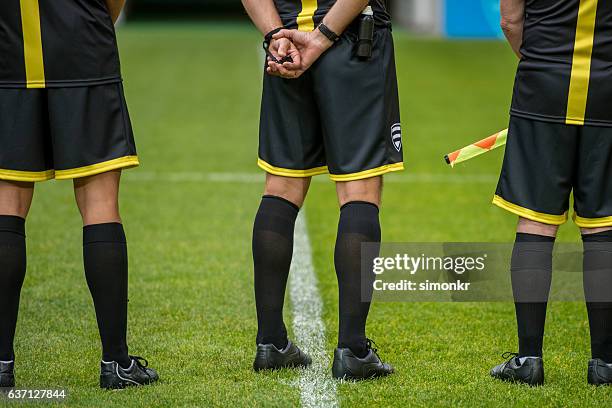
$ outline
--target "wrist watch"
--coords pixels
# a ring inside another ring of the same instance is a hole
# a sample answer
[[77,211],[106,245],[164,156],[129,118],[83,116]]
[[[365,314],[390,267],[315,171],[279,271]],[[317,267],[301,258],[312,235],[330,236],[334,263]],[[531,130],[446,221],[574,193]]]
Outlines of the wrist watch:
[[340,38],[340,36],[334,32],[324,24],[322,23],[318,25],[318,29],[321,33],[333,43],[337,42]]

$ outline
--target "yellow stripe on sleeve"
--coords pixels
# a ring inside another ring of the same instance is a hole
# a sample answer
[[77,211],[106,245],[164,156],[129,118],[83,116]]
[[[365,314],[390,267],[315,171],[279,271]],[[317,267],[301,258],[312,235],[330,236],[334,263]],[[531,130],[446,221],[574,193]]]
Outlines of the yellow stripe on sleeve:
[[300,13],[297,18],[298,29],[301,31],[312,31],[315,29],[314,24],[314,15],[318,7],[318,3],[317,0],[302,0],[302,9]]
[[24,47],[26,78],[28,88],[45,88],[45,78],[43,57],[42,38],[40,18],[39,4],[38,0],[20,0]]
[[570,125],[584,125],[589,87],[591,68],[591,63],[593,48],[598,0],[580,0],[572,68],[568,100],[566,123]]

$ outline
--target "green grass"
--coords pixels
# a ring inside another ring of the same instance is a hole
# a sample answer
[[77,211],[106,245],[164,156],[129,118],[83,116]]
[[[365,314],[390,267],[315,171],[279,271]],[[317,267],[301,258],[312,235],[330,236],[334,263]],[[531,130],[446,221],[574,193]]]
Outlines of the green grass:
[[[247,25],[126,25],[119,33],[126,89],[143,167],[125,174],[121,207],[130,245],[130,351],[148,357],[164,379],[158,386],[108,393],[97,389],[99,346],[94,314],[82,271],[80,222],[69,182],[40,184],[28,223],[29,266],[17,335],[18,386],[26,388],[69,388],[69,406],[298,406],[300,392],[290,384],[298,374],[288,371],[256,375],[250,370],[256,328],[249,233],[263,186],[251,183],[146,180],[137,174],[176,172],[258,172],[255,165],[261,84],[259,35]],[[611,391],[586,386],[586,361],[589,355],[585,307],[576,303],[554,303],[550,308],[545,342],[547,386],[535,389],[495,382],[488,377],[488,369],[499,361],[500,352],[516,349],[512,304],[435,304],[399,303],[373,305],[368,333],[380,344],[383,357],[396,365],[398,374],[382,381],[339,385],[338,396],[343,406],[605,406],[612,402]],[[452,171],[442,162],[443,154],[506,127],[515,60],[505,45],[497,42],[453,42],[413,39],[398,31],[396,41],[408,174],[497,175],[502,157],[501,150]],[[384,240],[399,242],[450,241],[511,242],[515,219],[490,205],[495,183],[412,183],[387,183],[382,216]],[[332,258],[338,212],[333,183],[314,183],[306,208],[316,267],[325,308],[324,314],[330,354],[337,334],[337,293]],[[577,236],[573,226],[562,228],[562,240],[575,240]]]

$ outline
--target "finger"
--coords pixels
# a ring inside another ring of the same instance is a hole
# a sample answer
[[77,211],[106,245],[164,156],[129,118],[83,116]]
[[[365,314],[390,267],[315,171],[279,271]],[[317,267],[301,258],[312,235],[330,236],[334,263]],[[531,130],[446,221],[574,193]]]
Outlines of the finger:
[[276,68],[274,67],[273,63],[269,63],[266,69],[269,72],[273,72],[271,73],[277,72]]
[[290,55],[293,61],[294,62],[285,62],[283,65],[289,69],[294,70],[298,69],[301,67],[302,61],[301,54],[296,50],[298,49],[294,48],[290,50],[289,55]]
[[296,79],[300,77],[301,77],[304,72],[305,71],[299,70],[297,71],[290,71],[286,74],[280,74],[283,78],[292,79]]
[[271,62],[269,65],[269,66],[272,71],[273,72],[278,73],[280,70],[281,65],[274,62]]
[[278,61],[274,61],[274,59],[270,58],[267,63],[268,66],[272,66],[278,63],[276,62]]
[[284,62],[282,65],[282,67],[291,71],[296,71],[300,69],[301,68],[301,64],[300,63],[290,62]]
[[282,58],[283,58],[288,55],[288,53],[290,46],[291,43],[288,41],[280,41],[278,49],[278,55]]
[[271,46],[268,50],[269,55],[267,55],[268,62],[269,61],[274,61],[274,59],[278,60],[279,56],[276,50],[272,49],[272,47]]
[[276,39],[286,38],[290,40],[293,40],[296,30],[290,30],[284,29],[280,31],[271,38]]
[[297,62],[299,63],[293,62],[294,63],[288,62],[286,62],[281,65],[286,69],[292,71],[296,71],[303,70],[304,67],[303,67],[301,63]]
[[270,76],[275,76],[280,77],[280,74],[278,72],[274,72],[271,68],[267,68],[267,71],[266,69],[267,74],[272,75]]
[[296,71],[289,70],[281,65],[278,65],[278,71],[281,75],[281,76],[289,78],[296,78]]

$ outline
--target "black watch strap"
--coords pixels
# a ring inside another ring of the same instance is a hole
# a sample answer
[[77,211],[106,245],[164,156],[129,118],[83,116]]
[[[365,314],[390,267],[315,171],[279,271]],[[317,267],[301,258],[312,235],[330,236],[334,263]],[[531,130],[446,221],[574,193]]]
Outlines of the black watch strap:
[[340,36],[334,32],[324,24],[322,23],[318,25],[318,29],[322,34],[332,42],[337,42],[340,38]]

